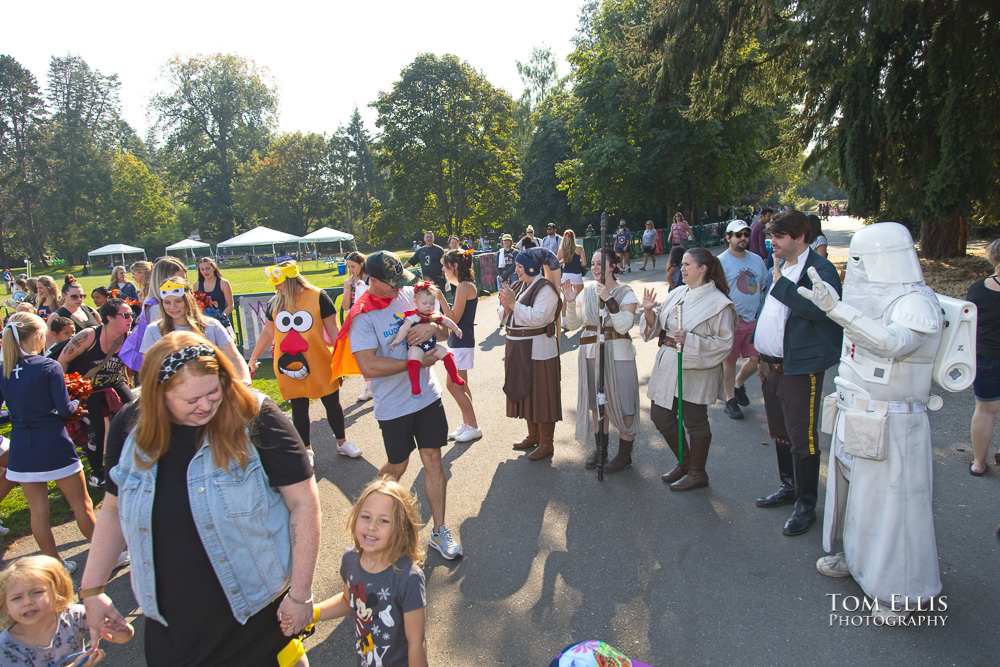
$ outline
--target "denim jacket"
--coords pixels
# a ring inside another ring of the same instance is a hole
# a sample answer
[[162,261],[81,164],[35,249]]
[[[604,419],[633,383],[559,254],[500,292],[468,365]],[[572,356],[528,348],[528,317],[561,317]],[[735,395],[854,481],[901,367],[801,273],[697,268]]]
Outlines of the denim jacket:
[[[244,623],[289,588],[291,573],[290,514],[281,495],[270,485],[255,447],[250,444],[248,436],[248,457],[245,471],[234,461],[225,469],[215,467],[207,437],[187,467],[187,484],[192,513],[202,543],[237,621]],[[167,626],[157,606],[151,526],[157,471],[156,462],[147,468],[138,467],[136,460],[151,460],[136,447],[136,428],[125,441],[118,465],[109,472],[119,489],[119,520],[131,557],[131,581],[135,597],[147,617]]]

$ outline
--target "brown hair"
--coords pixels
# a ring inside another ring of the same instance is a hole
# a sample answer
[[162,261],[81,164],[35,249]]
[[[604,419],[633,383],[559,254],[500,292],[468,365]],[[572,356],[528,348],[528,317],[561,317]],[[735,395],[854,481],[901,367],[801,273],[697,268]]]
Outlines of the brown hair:
[[469,281],[474,280],[474,271],[472,263],[472,255],[462,250],[449,250],[444,253],[442,259],[443,263],[455,269],[456,276],[460,282]]
[[61,293],[64,295],[71,289],[75,287],[79,287],[82,291],[82,287],[72,274],[66,274],[64,278],[64,283],[61,289]]
[[[601,252],[603,260],[612,272],[613,277],[621,274],[621,269],[619,265],[619,258],[612,248],[608,247],[606,254],[600,247],[595,251],[594,256]],[[595,262],[592,256],[591,261],[592,267],[600,265],[600,262]]]
[[773,236],[787,236],[793,238],[804,237],[805,243],[810,243],[810,226],[809,221],[806,215],[800,211],[794,210],[789,210],[774,216],[768,224],[766,231]]
[[705,278],[714,282],[716,288],[724,294],[729,296],[729,285],[726,277],[724,268],[718,258],[705,248],[692,248],[685,252],[698,266],[708,266],[708,271]]
[[346,530],[356,551],[362,554],[363,550],[356,538],[355,529],[361,508],[367,498],[374,493],[381,493],[393,499],[393,514],[388,549],[395,570],[395,562],[405,555],[418,567],[423,564],[424,556],[419,537],[421,525],[417,502],[413,495],[395,480],[388,476],[384,476],[371,482],[367,485],[350,511],[346,523]]
[[51,322],[49,326],[50,329],[53,334],[58,334],[68,328],[73,328],[74,324],[72,319],[68,317],[56,317]]
[[202,257],[197,260],[196,266],[200,267],[201,264],[206,263],[210,264],[214,271],[214,275],[217,280],[222,278],[222,274],[218,267],[217,263],[210,257]]
[[362,274],[367,276],[366,267],[365,268],[366,256],[358,251],[353,251],[345,257],[345,262],[350,261],[360,265]]
[[0,573],[0,629],[5,629],[13,625],[14,621],[6,609],[7,593],[13,584],[26,580],[42,582],[51,586],[54,600],[53,610],[57,615],[69,607],[74,597],[72,581],[62,563],[57,559],[44,555],[35,555],[18,559]]
[[143,468],[148,468],[168,451],[173,425],[163,396],[188,375],[197,376],[218,375],[221,387],[221,404],[210,422],[201,430],[211,444],[213,461],[218,468],[225,468],[234,460],[245,470],[249,443],[246,429],[258,412],[258,403],[250,389],[237,380],[232,364],[217,347],[215,356],[202,356],[187,361],[182,369],[162,383],[157,380],[164,359],[185,347],[208,343],[202,335],[192,332],[175,331],[166,335],[154,344],[145,355],[140,372],[140,383],[143,389],[139,399],[140,413],[136,426],[137,448],[152,460],[145,461],[136,456],[136,464]]
[[[36,337],[46,332],[46,322],[33,313],[23,312],[15,312],[8,318],[7,323],[16,325],[17,331],[17,340],[12,326],[4,326],[0,347],[3,363],[3,376],[9,379],[14,366],[18,363],[22,356],[22,349],[32,337]],[[19,339],[21,344],[17,344]]]
[[[172,280],[185,287],[182,297],[184,304],[184,317],[192,330],[203,334],[208,326],[208,321],[202,313],[192,293],[190,284],[186,279],[176,278]],[[161,334],[165,335],[176,330],[174,321],[167,314],[163,304],[163,299],[159,293],[159,286],[156,286],[156,296],[158,300],[162,317],[157,323]]]
[[55,282],[51,276],[44,275],[37,278],[36,287],[36,297],[35,304],[38,308],[50,301],[58,305],[59,294]]

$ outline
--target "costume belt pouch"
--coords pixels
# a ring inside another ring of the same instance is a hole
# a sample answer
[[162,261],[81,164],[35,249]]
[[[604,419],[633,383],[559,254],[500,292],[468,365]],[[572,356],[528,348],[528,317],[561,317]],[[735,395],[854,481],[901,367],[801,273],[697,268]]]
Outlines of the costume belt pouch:
[[532,386],[531,375],[531,355],[533,343],[531,339],[520,339],[514,340],[508,337],[505,346],[505,381],[503,390],[508,399],[515,403],[530,395]]
[[296,296],[294,306],[273,314],[275,331],[274,352],[274,371],[282,398],[288,399],[305,397],[315,399],[328,395],[337,389],[333,384],[331,365],[332,349],[324,338],[324,331],[319,308],[319,289],[309,288]]
[[827,434],[832,434],[835,426],[837,411],[838,413],[837,393],[835,392],[824,397],[822,405],[822,411],[820,421],[820,431]]
[[852,456],[881,461],[887,457],[886,435],[888,418],[887,413],[888,403],[884,401],[870,401],[873,411],[841,408],[844,421],[844,451]]

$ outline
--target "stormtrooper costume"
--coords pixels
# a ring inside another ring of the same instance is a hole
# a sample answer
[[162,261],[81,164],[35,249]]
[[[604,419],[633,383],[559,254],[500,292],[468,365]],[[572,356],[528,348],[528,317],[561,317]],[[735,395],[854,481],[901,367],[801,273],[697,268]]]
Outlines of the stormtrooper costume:
[[868,597],[878,601],[877,609],[903,613],[927,602],[942,591],[932,510],[932,452],[927,407],[940,408],[941,398],[929,395],[944,322],[937,295],[925,284],[910,232],[899,223],[883,222],[859,229],[852,238],[842,301],[838,301],[834,290],[810,273],[815,289],[799,288],[799,293],[811,300],[844,328],[843,351],[835,383],[837,391],[825,399],[821,430],[833,434],[828,468],[824,522],[824,550],[830,552],[834,543],[842,538],[844,553],[819,559],[817,569],[828,576],[853,576]]

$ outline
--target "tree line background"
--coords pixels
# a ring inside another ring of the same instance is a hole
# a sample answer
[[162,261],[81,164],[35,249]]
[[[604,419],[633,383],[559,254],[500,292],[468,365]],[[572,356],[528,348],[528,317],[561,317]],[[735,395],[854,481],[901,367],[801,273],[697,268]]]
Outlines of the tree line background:
[[851,214],[903,222],[920,235],[923,254],[934,258],[963,254],[969,225],[995,227],[1000,209],[1000,119],[998,14],[987,0],[796,0],[605,0],[583,6],[568,78],[559,78],[552,50],[538,47],[518,68],[525,88],[516,100],[456,55],[419,54],[371,105],[378,112],[374,135],[357,112],[333,134],[277,132],[278,93],[265,68],[236,54],[220,54],[168,61],[165,88],[150,101],[151,130],[142,138],[121,116],[118,76],[97,71],[76,55],[51,58],[46,89],[13,56],[0,55],[0,265],[27,258],[42,264],[57,253],[75,261],[105,242],[125,242],[144,247],[153,256],[196,229],[204,240],[218,242],[260,224],[301,236],[325,225],[354,234],[362,248],[400,247],[426,230],[474,237],[554,223],[581,231],[604,210],[638,228],[647,218],[664,227],[678,209],[692,222],[739,205],[780,203],[806,207],[816,200],[849,198]]

